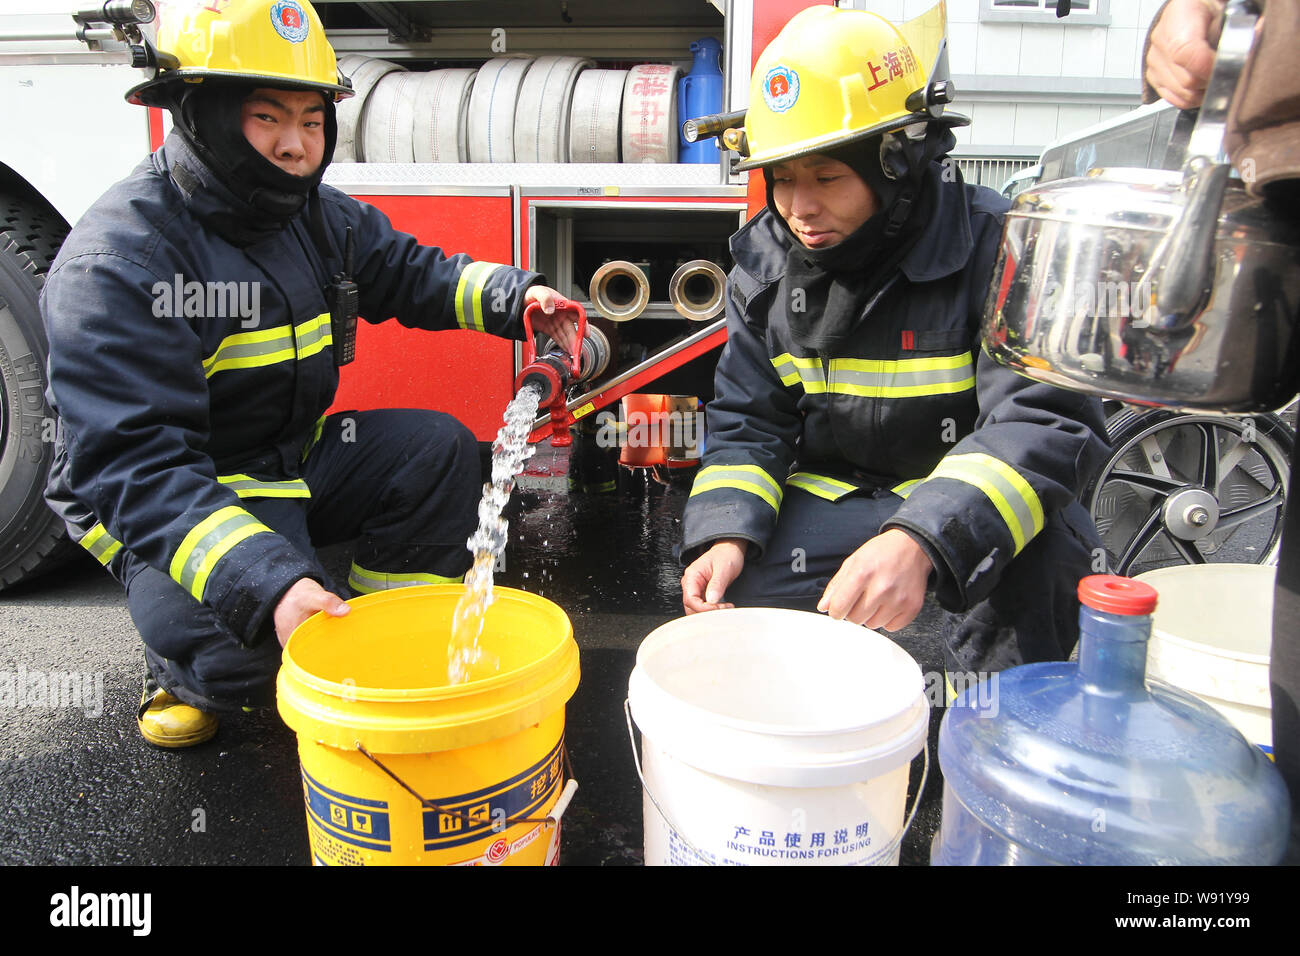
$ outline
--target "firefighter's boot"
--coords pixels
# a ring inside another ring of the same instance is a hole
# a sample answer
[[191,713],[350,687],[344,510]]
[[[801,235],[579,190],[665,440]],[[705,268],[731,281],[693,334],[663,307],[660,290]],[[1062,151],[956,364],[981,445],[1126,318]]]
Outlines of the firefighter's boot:
[[146,679],[144,691],[138,713],[137,724],[144,739],[153,745],[166,748],[182,748],[196,745],[211,739],[218,729],[218,718],[181,701],[161,688],[151,679]]

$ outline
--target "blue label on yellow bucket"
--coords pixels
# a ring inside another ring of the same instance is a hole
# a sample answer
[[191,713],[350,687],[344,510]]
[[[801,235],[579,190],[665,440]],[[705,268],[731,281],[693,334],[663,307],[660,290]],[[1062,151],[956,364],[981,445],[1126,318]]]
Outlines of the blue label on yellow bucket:
[[309,820],[337,840],[375,852],[391,852],[391,842],[388,806],[386,802],[355,797],[338,792],[322,785],[303,770],[304,792]]
[[525,818],[544,805],[562,781],[562,758],[563,736],[547,756],[523,772],[488,788],[457,796],[428,798],[443,811],[424,810],[423,825],[426,850],[442,850],[474,842],[497,830],[513,824],[517,818]]

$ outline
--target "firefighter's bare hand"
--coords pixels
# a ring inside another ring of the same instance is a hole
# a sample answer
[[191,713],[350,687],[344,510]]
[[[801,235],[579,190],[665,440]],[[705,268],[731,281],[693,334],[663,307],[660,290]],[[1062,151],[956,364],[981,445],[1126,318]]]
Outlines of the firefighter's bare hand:
[[1223,6],[1212,0],[1170,0],[1151,32],[1145,67],[1145,80],[1164,99],[1179,109],[1190,109],[1201,105],[1213,65],[1214,52],[1209,43],[1210,28]]
[[683,606],[686,614],[733,607],[733,604],[723,602],[726,590],[742,571],[748,542],[743,539],[720,539],[685,569],[682,580]]
[[[535,331],[542,332],[562,347],[571,355],[575,355],[580,347],[577,331],[578,314],[556,290],[540,285],[535,285],[528,288],[525,293],[525,303],[537,302],[541,306],[542,314],[534,317],[532,323]],[[557,308],[557,303],[567,303],[564,307]]]
[[903,530],[894,528],[874,537],[847,558],[830,581],[819,602],[818,609],[836,620],[843,619],[868,627],[895,631],[909,624],[921,610],[932,565],[930,558],[917,542]]
[[280,600],[274,612],[274,622],[277,638],[283,648],[295,629],[314,614],[323,611],[337,618],[349,613],[350,607],[337,596],[324,588],[317,582],[309,578],[303,578],[295,582]]

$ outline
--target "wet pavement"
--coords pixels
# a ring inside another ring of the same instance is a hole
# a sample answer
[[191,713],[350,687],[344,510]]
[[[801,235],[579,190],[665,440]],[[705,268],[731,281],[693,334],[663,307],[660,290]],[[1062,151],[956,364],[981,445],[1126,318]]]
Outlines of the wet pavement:
[[[80,707],[0,706],[0,864],[306,864],[310,858],[294,735],[273,710],[224,721],[214,741],[186,751],[161,751],[143,743],[133,722],[142,670],[138,641],[119,586],[90,560],[0,595],[0,672],[101,675],[100,691],[88,686]],[[561,861],[565,865],[636,865],[642,861],[642,804],[622,706],[637,647],[650,630],[680,615],[679,565],[673,555],[688,487],[684,479],[660,485],[645,472],[622,471],[613,494],[567,492],[564,454],[543,446],[509,506],[510,542],[497,583],[538,593],[566,609],[580,647],[581,683],[566,712],[566,739],[580,788],[564,818]],[[914,826],[902,845],[903,864],[924,864],[939,817],[941,784],[934,751],[940,711],[931,716],[931,771]],[[895,637],[927,673],[941,670],[940,648],[930,632],[937,610],[929,605],[917,622]],[[350,553],[342,547],[322,553],[331,571],[346,569]],[[913,766],[912,795],[922,773],[919,759]]]

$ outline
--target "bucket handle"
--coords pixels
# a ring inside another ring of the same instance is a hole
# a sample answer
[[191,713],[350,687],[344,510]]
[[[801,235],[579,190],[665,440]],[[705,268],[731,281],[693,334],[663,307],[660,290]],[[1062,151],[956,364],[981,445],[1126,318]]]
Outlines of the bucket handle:
[[[561,819],[578,787],[578,782],[572,777],[572,768],[566,747],[562,750],[564,766],[570,772],[561,793],[548,816],[541,818],[519,817],[505,821],[505,827],[513,826],[520,823],[542,823],[552,827],[558,827]],[[360,742],[355,742],[356,750],[370,761],[419,801],[423,807],[459,819],[468,827],[479,826],[484,820],[472,818],[464,812],[444,808],[422,796],[366,749]]]
[[[632,752],[637,773],[645,793],[668,827],[700,860],[708,861],[709,856],[703,853],[688,840],[680,829],[674,826],[648,786],[642,770],[640,754],[637,749],[630,706],[630,700],[625,698],[624,707]],[[900,844],[912,826],[928,777],[929,762],[928,745],[924,745],[922,749],[923,763],[922,777],[914,798],[911,809],[901,830],[886,846],[872,854],[860,865],[872,865],[878,860],[887,858]]]

